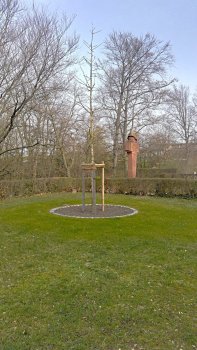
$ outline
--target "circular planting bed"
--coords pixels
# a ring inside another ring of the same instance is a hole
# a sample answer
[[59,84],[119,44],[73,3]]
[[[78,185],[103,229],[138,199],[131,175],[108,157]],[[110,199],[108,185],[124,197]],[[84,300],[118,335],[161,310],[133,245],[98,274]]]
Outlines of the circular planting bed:
[[107,218],[120,217],[129,216],[133,215],[137,213],[137,210],[126,206],[116,205],[105,205],[105,208],[103,212],[102,210],[102,206],[100,205],[96,205],[96,211],[94,214],[92,210],[92,205],[87,205],[86,204],[84,212],[82,209],[82,205],[66,205],[61,207],[55,208],[50,210],[51,213],[58,215],[67,217],[84,218]]

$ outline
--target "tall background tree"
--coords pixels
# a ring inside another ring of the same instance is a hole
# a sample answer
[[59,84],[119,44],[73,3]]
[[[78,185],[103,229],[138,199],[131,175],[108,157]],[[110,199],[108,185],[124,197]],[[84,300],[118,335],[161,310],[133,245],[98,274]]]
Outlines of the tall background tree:
[[8,152],[13,152],[30,148],[43,143],[42,136],[41,125],[45,128],[43,123],[46,118],[40,112],[44,103],[57,96],[57,92],[63,91],[71,78],[71,69],[75,61],[74,54],[76,50],[78,41],[78,37],[69,35],[68,31],[72,23],[71,19],[64,17],[60,19],[56,16],[47,14],[46,11],[37,9],[33,6],[31,10],[25,10],[18,0],[0,0],[0,47],[1,45],[0,55],[0,156],[4,155]]
[[179,143],[179,148],[181,148],[181,153],[179,157],[182,164],[182,171],[188,172],[188,170],[190,159],[189,159],[192,153],[193,145],[195,141],[195,136],[197,132],[197,117],[195,101],[195,97],[192,97],[188,86],[181,85],[174,85],[169,91],[166,97],[166,107],[165,122],[168,128],[170,127],[174,142],[172,143]]
[[124,145],[129,128],[140,130],[146,126],[158,122],[158,115],[155,111],[161,103],[165,89],[172,83],[172,79],[167,78],[167,70],[173,61],[169,43],[163,43],[159,41],[153,36],[149,34],[139,38],[127,32],[113,32],[105,42],[104,51],[105,58],[100,62],[102,86],[100,96],[103,113],[107,115],[108,123],[112,131],[113,155],[113,173],[116,174],[119,154],[124,158],[124,151],[122,145]]

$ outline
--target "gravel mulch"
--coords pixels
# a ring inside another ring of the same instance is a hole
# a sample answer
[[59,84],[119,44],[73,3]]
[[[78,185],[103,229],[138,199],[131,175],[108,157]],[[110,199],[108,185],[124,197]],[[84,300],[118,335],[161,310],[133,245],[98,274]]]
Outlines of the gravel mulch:
[[86,205],[85,207],[85,211],[82,210],[82,205],[66,205],[61,207],[55,208],[50,210],[51,213],[62,216],[80,218],[107,218],[120,217],[133,215],[137,213],[137,210],[134,209],[126,206],[116,205],[105,205],[104,212],[102,210],[102,206],[100,205],[96,205],[96,213],[93,213],[92,209],[92,205]]

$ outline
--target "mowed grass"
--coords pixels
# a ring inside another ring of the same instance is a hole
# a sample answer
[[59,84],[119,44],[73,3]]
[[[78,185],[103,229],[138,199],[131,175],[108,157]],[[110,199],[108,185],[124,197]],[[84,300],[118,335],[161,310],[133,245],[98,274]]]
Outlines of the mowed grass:
[[138,214],[130,217],[107,219],[78,219],[61,217],[49,213],[50,209],[68,203],[73,204],[80,203],[81,198],[80,194],[57,194],[26,198],[7,200],[0,203],[0,233],[1,249],[0,253],[1,273],[0,293],[1,307],[0,350],[133,350],[154,350],[197,349],[197,261],[196,257],[197,239],[197,200],[166,199],[110,195],[106,196],[106,203],[127,205],[138,210]]

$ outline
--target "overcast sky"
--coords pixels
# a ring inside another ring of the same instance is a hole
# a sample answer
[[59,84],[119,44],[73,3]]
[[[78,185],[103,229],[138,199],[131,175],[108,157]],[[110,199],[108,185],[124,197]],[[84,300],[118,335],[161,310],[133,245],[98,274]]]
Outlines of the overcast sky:
[[[137,36],[143,35],[148,32],[155,35],[156,38],[165,42],[170,41],[175,59],[175,65],[173,69],[173,74],[179,79],[182,84],[187,85],[194,91],[197,87],[197,0],[34,0],[34,4],[44,4],[51,12],[55,10],[60,13],[64,11],[68,16],[77,15],[72,26],[73,30],[80,34],[81,40],[89,40],[92,25],[97,29],[102,31],[97,35],[96,42],[101,43],[106,36],[113,30],[128,31]],[[32,0],[25,0],[29,2]]]

